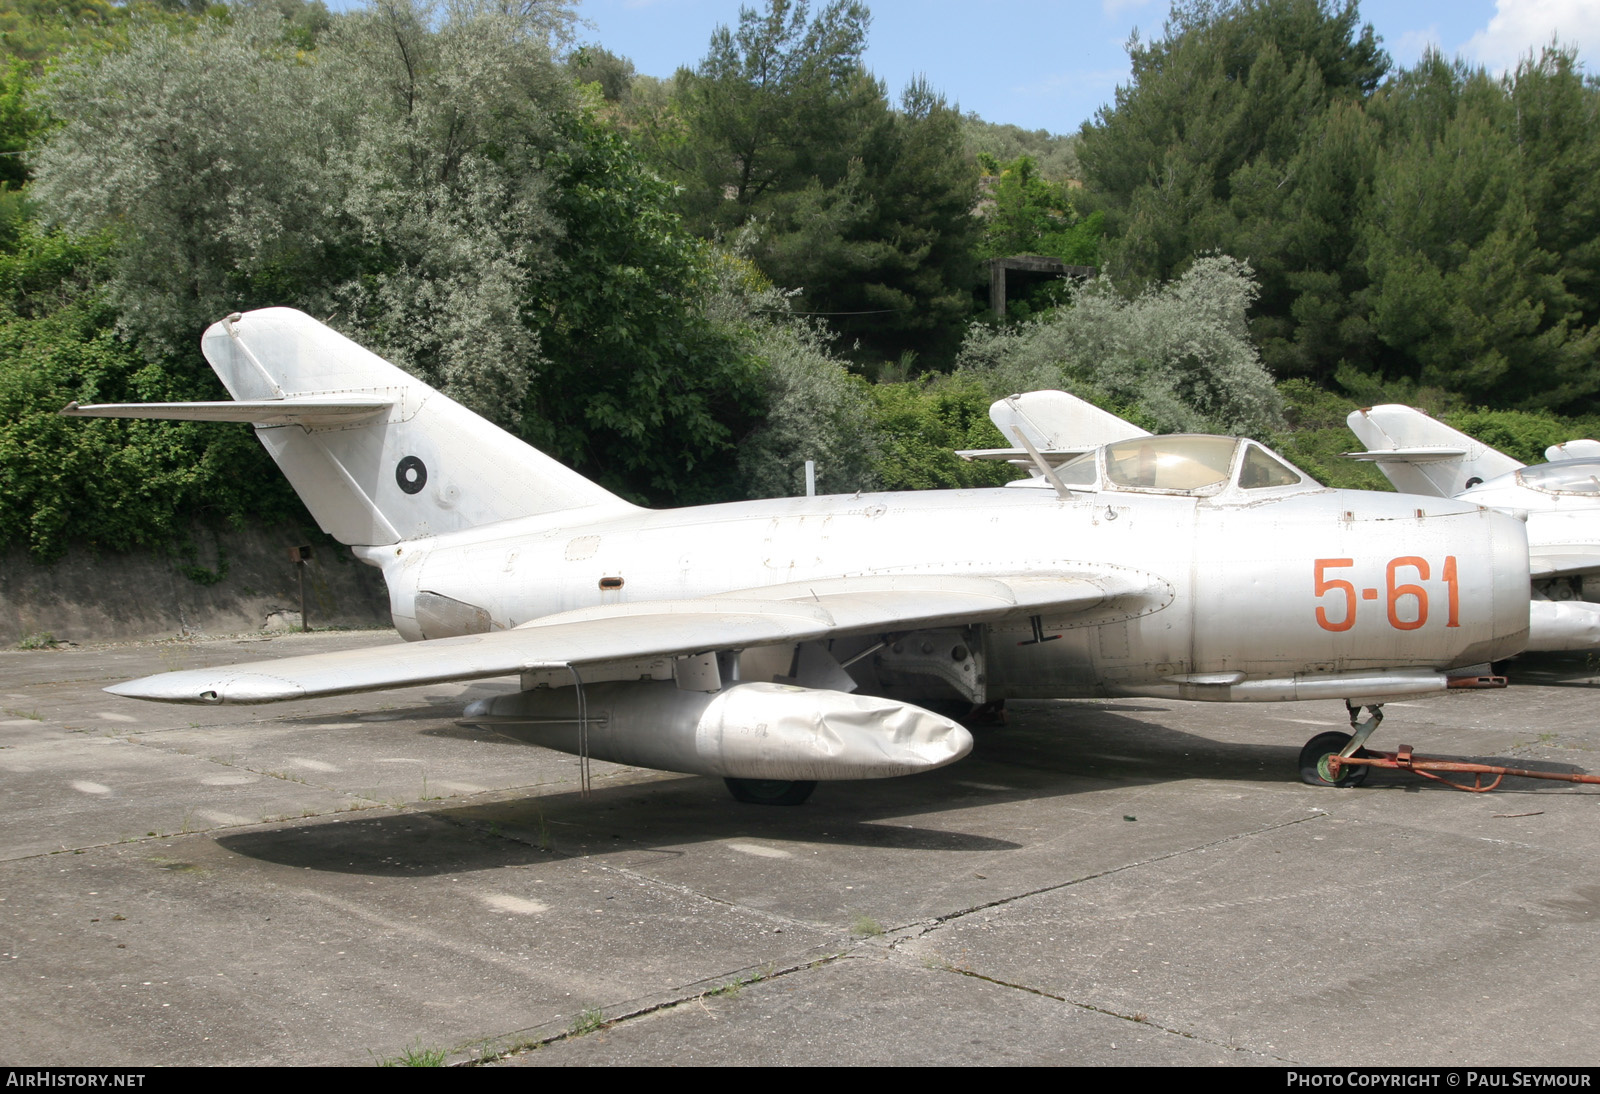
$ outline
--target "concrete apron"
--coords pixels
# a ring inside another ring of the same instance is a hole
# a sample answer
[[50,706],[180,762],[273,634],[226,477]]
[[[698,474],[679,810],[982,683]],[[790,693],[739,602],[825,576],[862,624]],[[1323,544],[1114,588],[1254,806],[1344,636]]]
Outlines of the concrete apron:
[[[507,1052],[501,1064],[864,1063],[1594,1064],[1600,1057],[1596,862],[1600,841],[1595,790],[1526,782],[1477,798],[1378,771],[1361,790],[1315,790],[1296,781],[1295,756],[1306,737],[1344,722],[1338,703],[1232,706],[1140,701],[1016,704],[1008,726],[980,731],[973,757],[929,776],[825,786],[802,808],[739,806],[716,780],[594,764],[594,794],[578,793],[576,760],[454,726],[463,703],[511,685],[448,686],[269,707],[169,707],[112,699],[98,687],[149,672],[373,644],[392,635],[316,635],[0,654],[0,1058],[19,1064],[366,1064],[443,1050],[454,1063]],[[1589,673],[1582,657],[1511,666],[1530,685],[1390,705],[1376,746],[1534,766],[1600,769]]]

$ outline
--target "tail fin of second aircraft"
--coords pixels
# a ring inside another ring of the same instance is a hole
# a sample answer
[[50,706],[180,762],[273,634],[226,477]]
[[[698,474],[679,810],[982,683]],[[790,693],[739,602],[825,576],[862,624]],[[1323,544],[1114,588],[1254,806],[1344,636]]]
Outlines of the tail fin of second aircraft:
[[1374,461],[1396,489],[1404,493],[1451,497],[1476,484],[1524,467],[1522,463],[1411,407],[1390,404],[1353,411],[1346,420],[1349,427],[1367,447],[1367,451],[1347,454],[1351,458]]
[[202,350],[235,402],[68,407],[65,414],[253,422],[260,439],[325,532],[347,545],[381,545],[464,529],[514,517],[603,508],[628,509],[627,503],[314,319],[290,308],[272,308],[231,316],[206,330]]

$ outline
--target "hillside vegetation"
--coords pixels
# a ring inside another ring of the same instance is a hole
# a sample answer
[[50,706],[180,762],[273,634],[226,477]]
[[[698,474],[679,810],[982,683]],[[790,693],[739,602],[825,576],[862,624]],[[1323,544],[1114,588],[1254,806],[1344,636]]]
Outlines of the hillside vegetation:
[[[1354,4],[1315,0],[1189,0],[1174,5],[1161,38],[1132,46],[1133,78],[1094,119],[1047,134],[961,114],[924,80],[890,90],[862,64],[872,19],[865,3],[773,0],[708,33],[706,49],[665,80],[646,77],[598,43],[576,48],[569,3],[381,0],[341,15],[304,0],[2,2],[0,27],[0,539],[50,560],[75,538],[107,549],[172,548],[193,520],[308,519],[245,429],[218,425],[61,420],[64,403],[223,398],[196,345],[204,326],[230,312],[283,304],[310,312],[609,488],[647,504],[683,504],[797,492],[812,458],[824,491],[996,484],[1009,470],[958,462],[950,449],[1004,444],[985,418],[989,401],[1023,387],[1062,386],[1153,427],[1258,435],[1331,482],[1379,486],[1370,469],[1338,460],[1348,409],[1384,400],[1415,403],[1524,457],[1549,441],[1595,432],[1600,395],[1600,89],[1572,52],[1551,48],[1501,78],[1433,54],[1398,70]],[[1043,253],[1102,270],[1094,282],[1038,286],[999,323],[987,313],[986,257]]]

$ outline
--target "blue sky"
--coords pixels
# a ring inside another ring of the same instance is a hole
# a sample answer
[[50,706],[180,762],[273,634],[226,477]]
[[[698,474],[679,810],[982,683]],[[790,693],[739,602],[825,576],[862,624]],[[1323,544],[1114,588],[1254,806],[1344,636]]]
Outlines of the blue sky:
[[[1146,39],[1159,36],[1170,4],[1161,0],[868,0],[873,17],[866,62],[894,96],[919,72],[950,99],[990,120],[1064,133],[1077,130],[1130,76],[1125,44],[1135,28]],[[1553,36],[1580,49],[1579,57],[1600,56],[1600,0],[1363,0],[1360,18],[1373,26],[1397,64],[1411,64],[1428,45],[1499,72]],[[718,24],[737,24],[741,0],[582,0],[576,11],[587,23],[577,35],[631,59],[640,73],[667,77],[680,65],[692,66],[704,55],[710,34]],[[1600,64],[1586,64],[1586,72],[1600,72]]]

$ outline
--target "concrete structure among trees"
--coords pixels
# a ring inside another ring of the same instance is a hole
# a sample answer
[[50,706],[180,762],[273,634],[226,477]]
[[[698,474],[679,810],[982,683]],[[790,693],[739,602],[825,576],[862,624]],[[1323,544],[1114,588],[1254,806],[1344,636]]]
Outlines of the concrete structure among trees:
[[1096,277],[1099,272],[1097,267],[1068,265],[1058,258],[1035,255],[1018,255],[987,260],[990,291],[990,307],[997,318],[1004,318],[1006,311],[1008,270],[1012,275],[1012,279],[1032,283],[1045,278],[1066,276],[1086,280]]

